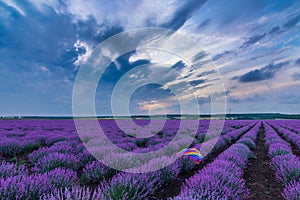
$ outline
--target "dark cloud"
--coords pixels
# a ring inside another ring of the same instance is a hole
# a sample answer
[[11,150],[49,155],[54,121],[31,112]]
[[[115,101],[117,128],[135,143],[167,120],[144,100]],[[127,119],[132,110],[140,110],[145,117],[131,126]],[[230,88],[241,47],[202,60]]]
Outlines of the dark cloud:
[[244,48],[248,47],[248,46],[256,43],[264,38],[267,34],[265,32],[264,34],[258,35],[253,36],[247,39],[247,41],[242,44],[240,48]]
[[109,37],[110,37],[123,31],[122,27],[117,25],[113,26],[111,26],[105,23],[99,25],[93,15],[89,15],[86,20],[78,20],[75,25],[76,29],[76,33],[81,40],[85,41],[90,44],[90,45],[95,46]]
[[273,78],[278,70],[279,70],[283,67],[289,64],[289,62],[284,62],[276,64],[271,63],[260,69],[253,70],[243,75],[238,77],[234,77],[233,79],[238,79],[239,81],[240,82],[245,83],[250,82],[254,82],[261,81]]
[[279,26],[276,26],[272,28],[268,33],[269,34],[274,34],[278,32],[279,32],[280,28]]
[[200,61],[207,56],[208,56],[208,53],[204,52],[206,51],[202,51],[198,53],[193,57],[193,63],[199,62]]
[[178,61],[178,62],[174,64],[171,68],[171,69],[180,70],[181,70],[187,67],[183,61]]
[[[1,28],[5,35],[5,39],[1,41],[1,46],[6,49],[6,54],[5,59],[9,59],[9,57],[13,56],[15,60],[19,60],[22,61],[27,60],[28,64],[33,63],[38,63],[50,66],[67,66],[74,62],[74,58],[77,58],[79,54],[84,52],[76,52],[73,45],[76,41],[76,37],[71,17],[63,14],[58,14],[50,7],[45,6],[45,10],[42,12],[38,10],[31,4],[26,1],[23,1],[17,4],[23,9],[26,14],[25,16],[19,14],[15,9],[4,4],[0,4],[0,7],[6,10],[9,16],[10,22],[6,24],[6,19],[1,18],[0,24]],[[17,51],[17,57],[15,54]]]
[[208,70],[210,71],[205,71],[200,73],[200,74],[197,75],[197,77],[201,77],[212,74],[217,73],[217,71],[215,70]]
[[232,54],[233,53],[235,52],[233,51],[226,51],[224,52],[223,52],[214,56],[212,59],[214,61],[218,60],[222,58]]
[[257,55],[259,56],[254,56],[248,59],[249,61],[253,61],[263,57],[262,55]]
[[294,27],[299,23],[300,19],[300,15],[297,16],[292,18],[284,24],[280,26],[274,26],[267,34],[269,35],[280,34],[285,32],[290,29]]
[[147,84],[140,87],[135,91],[134,92],[132,95],[131,101],[134,100],[134,101],[147,100],[149,101],[155,99],[161,99],[161,100],[175,95],[174,94],[170,89],[163,89],[161,85],[160,84],[156,84],[152,83],[151,84]]
[[282,27],[278,26],[276,26],[272,27],[269,31],[262,34],[255,35],[247,39],[240,47],[241,48],[245,48],[251,45],[255,44],[266,37],[267,36],[271,36],[275,34],[279,34],[284,32],[294,27],[299,23],[300,19],[300,15],[297,15],[297,16],[290,19],[289,21],[282,25]]
[[175,30],[177,30],[184,25],[187,20],[191,17],[193,13],[201,7],[207,0],[192,0],[188,1],[181,1],[184,2],[174,14],[172,18],[167,22],[161,25],[161,27],[170,29]]
[[[74,63],[80,55],[85,54],[86,50],[85,47],[74,48],[74,45],[77,40],[83,41],[92,46],[99,44],[100,42],[113,35],[122,31],[123,30],[120,26],[111,27],[105,24],[98,24],[92,15],[85,20],[81,20],[75,21],[72,15],[61,12],[57,13],[52,7],[43,4],[43,11],[39,10],[28,1],[24,0],[25,1],[18,2],[18,6],[23,10],[26,15],[23,15],[14,8],[0,1],[0,8],[4,9],[7,12],[8,18],[0,18],[0,44],[5,51],[0,53],[5,62],[9,63],[12,59],[16,64],[18,61],[23,62],[23,65],[27,64],[30,68],[36,64],[44,65],[50,68],[63,67],[72,71],[74,68]],[[61,9],[64,9],[65,4],[60,4]]]
[[298,16],[292,18],[287,22],[283,25],[283,28],[288,29],[290,29],[296,26],[298,23],[300,19],[300,15],[296,15]]
[[202,79],[198,80],[189,81],[190,85],[195,86],[205,83],[206,81]]
[[296,60],[295,63],[296,65],[300,65],[300,58]]

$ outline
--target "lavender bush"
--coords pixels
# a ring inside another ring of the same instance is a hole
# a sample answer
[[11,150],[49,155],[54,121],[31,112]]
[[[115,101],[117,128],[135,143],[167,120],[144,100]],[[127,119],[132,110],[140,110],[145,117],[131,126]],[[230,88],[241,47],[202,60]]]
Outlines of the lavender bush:
[[57,188],[64,187],[70,187],[76,183],[76,173],[70,170],[56,169],[52,171],[44,174],[38,175],[18,175],[4,178],[0,178],[0,199],[37,199],[44,194]]
[[81,176],[81,182],[84,183],[98,183],[103,179],[106,177],[109,177],[116,173],[113,169],[106,166],[99,161],[94,161],[91,163],[86,165]]
[[59,167],[62,168],[71,169],[75,170],[78,169],[78,160],[75,156],[70,154],[55,153],[51,153],[49,154],[44,156],[38,159],[34,167],[34,171],[41,173],[51,171],[51,170]]
[[6,178],[15,176],[20,175],[24,175],[28,174],[28,173],[27,169],[23,166],[17,166],[16,164],[12,163],[5,162],[1,162],[0,165],[0,178],[6,179]]
[[105,199],[120,200],[135,199],[145,199],[149,196],[154,193],[154,191],[160,187],[162,185],[160,180],[159,172],[151,172],[153,173],[141,174],[130,174],[122,173],[118,174],[114,177],[112,179],[109,183],[104,183],[102,187],[102,191],[105,197]]
[[[281,139],[277,134],[273,128],[266,123],[264,123],[265,128],[266,132],[266,143],[269,147],[269,151],[268,154],[271,159],[271,165],[274,170],[276,174],[276,178],[285,185],[284,189],[282,194],[285,199],[299,199],[300,195],[299,191],[300,175],[300,159],[292,153],[292,151],[288,143]],[[284,135],[287,134],[280,132]]]
[[272,122],[271,124],[270,122],[271,126],[273,126],[287,141],[293,143],[300,151],[300,136],[299,134],[284,128],[283,128],[276,124],[276,122]]

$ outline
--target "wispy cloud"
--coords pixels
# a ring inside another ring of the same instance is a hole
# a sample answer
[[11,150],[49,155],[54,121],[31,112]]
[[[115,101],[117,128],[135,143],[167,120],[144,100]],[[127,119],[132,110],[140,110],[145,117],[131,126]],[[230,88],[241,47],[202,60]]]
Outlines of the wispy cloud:
[[146,111],[162,110],[167,109],[170,105],[166,103],[159,102],[158,100],[152,100],[150,101],[139,103],[139,109]]

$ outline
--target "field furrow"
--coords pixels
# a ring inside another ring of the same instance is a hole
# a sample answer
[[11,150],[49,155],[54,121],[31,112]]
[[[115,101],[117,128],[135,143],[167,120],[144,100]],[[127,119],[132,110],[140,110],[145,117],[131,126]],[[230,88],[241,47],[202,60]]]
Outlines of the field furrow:
[[244,172],[243,178],[246,180],[246,185],[250,190],[250,194],[247,199],[251,200],[262,199],[278,199],[278,200],[282,199],[281,194],[283,186],[279,182],[275,180],[275,174],[274,170],[270,167],[270,160],[268,156],[268,148],[265,144],[265,130],[263,124],[259,130],[257,138],[255,142],[257,147],[253,151],[253,156],[249,158],[247,166]]

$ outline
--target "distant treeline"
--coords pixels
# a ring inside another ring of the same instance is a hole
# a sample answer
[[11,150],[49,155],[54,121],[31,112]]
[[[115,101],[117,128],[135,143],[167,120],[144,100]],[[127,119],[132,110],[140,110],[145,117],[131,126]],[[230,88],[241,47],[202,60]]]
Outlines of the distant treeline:
[[[269,113],[259,113],[255,114],[252,113],[248,114],[237,114],[215,115],[211,115],[207,114],[198,116],[199,115],[191,115],[183,114],[185,115],[176,114],[172,114],[164,116],[164,115],[144,115],[122,116],[97,116],[98,119],[151,119],[166,119],[164,118],[171,119],[223,119],[225,116],[225,119],[244,120],[249,119],[253,120],[254,119],[287,119],[300,119],[300,114],[291,114]],[[5,119],[73,119],[73,117],[71,116],[11,116],[7,117],[5,116],[0,117],[0,118]],[[78,117],[75,119],[95,119],[96,117]]]

